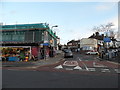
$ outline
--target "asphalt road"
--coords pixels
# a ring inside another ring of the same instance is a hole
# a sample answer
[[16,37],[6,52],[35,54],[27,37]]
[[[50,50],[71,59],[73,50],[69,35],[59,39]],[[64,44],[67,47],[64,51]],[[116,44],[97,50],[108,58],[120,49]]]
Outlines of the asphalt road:
[[88,55],[77,53],[73,53],[73,58],[64,58],[67,60],[79,60],[79,57],[82,61],[86,61],[97,60],[97,57],[99,56],[95,55]]
[[5,88],[118,88],[118,75],[95,75],[79,74],[69,73],[57,72],[53,72],[37,71],[28,71],[12,70],[14,71],[10,70],[3,70],[3,83],[2,87]]
[[[118,88],[118,86],[119,80],[118,75],[120,75],[114,72],[113,74],[108,72],[102,73],[104,72],[99,72],[99,74],[96,70],[96,73],[88,71],[86,72],[88,73],[84,73],[84,71],[77,71],[77,72],[73,70],[65,70],[63,67],[63,69],[55,69],[55,67],[53,66],[46,66],[48,67],[43,67],[44,70],[39,70],[39,68],[36,70],[27,70],[9,69],[3,69],[2,75],[3,83],[3,88]],[[85,61],[86,66],[89,67],[89,64],[86,62],[93,61],[98,61],[97,56],[95,55],[88,55],[78,54],[78,53],[73,55],[75,56],[72,58],[65,58],[67,62],[68,61],[77,61],[79,63],[80,61],[80,63]],[[62,72],[61,70],[62,70],[64,71]],[[55,70],[57,71],[54,71]],[[67,72],[68,71],[70,72]]]
[[[77,69],[75,68],[77,68],[78,71],[86,71],[99,73],[103,73],[103,72],[111,74],[116,74],[120,73],[120,69],[118,67],[120,66],[116,63],[105,61],[101,61],[99,60],[97,55],[88,55],[76,53],[73,54],[74,57],[72,58],[65,58],[65,60],[68,64],[68,67],[67,64],[65,66],[64,63],[60,65],[64,68],[61,69],[69,70],[73,71]],[[69,62],[72,62],[70,61],[78,63],[77,67],[70,67],[69,64]]]

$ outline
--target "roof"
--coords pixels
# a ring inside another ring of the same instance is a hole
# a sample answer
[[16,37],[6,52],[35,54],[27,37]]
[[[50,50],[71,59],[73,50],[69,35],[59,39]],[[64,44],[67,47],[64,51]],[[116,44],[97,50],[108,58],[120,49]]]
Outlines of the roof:
[[10,30],[8,31],[16,30],[20,30],[18,31],[23,30],[30,30],[39,29],[43,29],[43,30],[47,29],[47,30],[53,37],[57,38],[58,37],[54,34],[56,33],[53,33],[52,29],[50,29],[48,24],[44,23],[38,23],[34,24],[22,24],[8,25],[2,25],[2,31],[6,31]]
[[23,24],[9,25],[2,25],[2,30],[7,30],[20,29],[27,29],[40,28],[49,28],[49,26],[47,24],[43,23],[38,23],[36,24]]

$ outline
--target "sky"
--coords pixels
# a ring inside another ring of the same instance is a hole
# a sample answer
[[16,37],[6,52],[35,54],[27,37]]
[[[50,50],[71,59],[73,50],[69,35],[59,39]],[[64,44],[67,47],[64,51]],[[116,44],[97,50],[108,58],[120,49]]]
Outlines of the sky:
[[[106,2],[98,2],[94,0],[90,2],[89,2],[86,0],[85,1],[87,2],[73,2],[73,0],[64,0],[67,2],[65,2],[62,0],[64,2],[54,2],[55,0],[50,1],[52,2],[46,2],[50,0],[48,0],[45,2],[41,2],[37,0],[31,1],[32,2],[25,0],[16,0],[18,2],[15,2],[15,0],[2,0],[1,0],[0,5],[0,22],[3,22],[3,24],[19,24],[38,23],[48,23],[50,26],[51,27],[55,25],[58,25],[58,27],[54,27],[53,29],[56,33],[60,39],[61,44],[65,44],[69,41],[75,39],[73,40],[77,40],[83,38],[87,38],[95,32],[92,30],[94,26],[98,26],[102,24],[106,24],[110,22],[113,22],[114,26],[115,29],[118,30],[118,2],[108,2],[107,0],[103,0]],[[79,0],[77,1],[81,1],[83,0]]]

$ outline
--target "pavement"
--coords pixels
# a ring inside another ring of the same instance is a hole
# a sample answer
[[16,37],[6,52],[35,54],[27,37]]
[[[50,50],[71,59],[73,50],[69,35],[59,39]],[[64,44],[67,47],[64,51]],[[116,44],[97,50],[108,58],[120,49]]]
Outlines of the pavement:
[[[9,67],[7,68],[12,67],[41,67],[45,66],[56,65],[60,63],[65,61],[65,59],[63,57],[63,52],[60,52],[62,53],[58,53],[55,57],[49,57],[46,59],[42,59],[35,61],[31,61],[25,62],[21,61],[17,62],[7,62],[9,61],[5,62],[6,61],[2,62],[0,62],[1,63],[2,63],[2,67]],[[118,58],[118,61],[119,59],[118,57],[116,60],[105,60],[100,58],[96,58],[99,59],[101,61],[108,61],[109,62],[118,64],[118,62],[116,62]]]
[[41,59],[36,61],[31,61],[25,62],[21,61],[17,62],[13,62],[9,61],[11,62],[7,61],[1,62],[0,63],[2,63],[2,67],[32,67],[37,66],[35,67],[39,66],[37,67],[43,66],[56,64],[61,62],[64,61],[63,54],[62,52],[53,57],[49,57],[45,59]]
[[120,51],[117,56],[113,58],[106,59],[102,58],[104,59],[98,57],[99,60],[102,61],[107,61],[112,62],[118,64],[120,64]]
[[59,54],[54,57],[50,57],[46,59],[39,60],[35,62],[34,63],[33,61],[34,65],[41,66],[51,65],[59,63],[63,61],[64,61],[64,59],[62,55],[64,54],[61,53]]

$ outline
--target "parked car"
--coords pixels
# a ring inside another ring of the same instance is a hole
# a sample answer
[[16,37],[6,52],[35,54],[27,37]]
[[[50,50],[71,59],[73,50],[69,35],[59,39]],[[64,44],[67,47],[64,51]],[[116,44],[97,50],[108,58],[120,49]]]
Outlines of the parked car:
[[96,55],[100,54],[96,51],[89,51],[85,53],[88,55]]
[[64,54],[64,58],[68,57],[72,57],[73,59],[73,54],[71,50],[67,49],[68,50],[65,50]]

